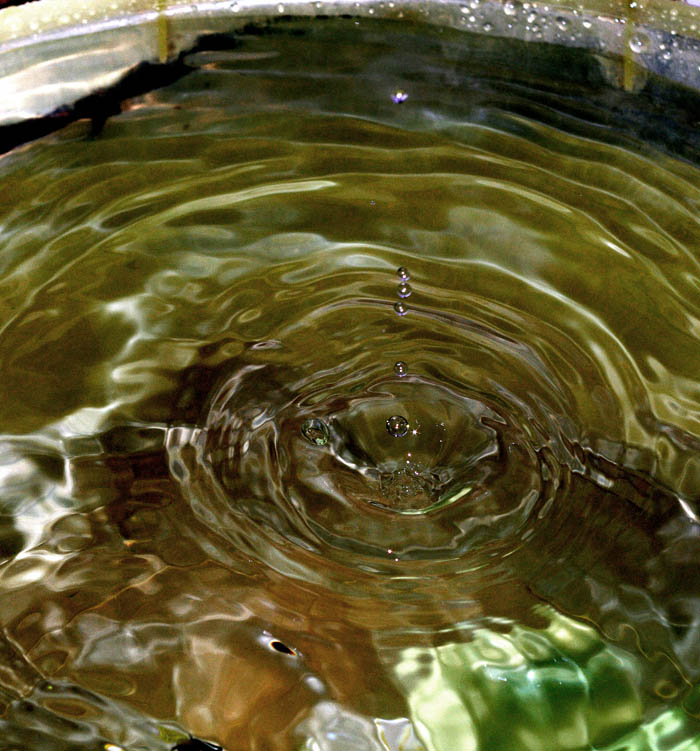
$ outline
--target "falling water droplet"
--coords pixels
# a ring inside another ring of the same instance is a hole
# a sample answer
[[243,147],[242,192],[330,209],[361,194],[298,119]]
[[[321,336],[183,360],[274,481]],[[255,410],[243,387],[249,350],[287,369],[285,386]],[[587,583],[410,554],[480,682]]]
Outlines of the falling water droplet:
[[397,273],[398,276],[401,281],[408,281],[410,278],[410,274],[407,268],[402,266],[398,268]]
[[304,437],[311,443],[318,446],[323,446],[327,444],[330,436],[329,428],[325,422],[317,418],[310,418],[305,420],[301,427],[301,431]]
[[393,102],[399,104],[404,102],[408,99],[408,95],[404,90],[399,89],[392,94],[392,98]]
[[401,316],[405,315],[407,311],[407,307],[404,302],[400,301],[399,301],[395,303],[394,308],[395,312],[400,316]]
[[402,298],[406,298],[410,296],[412,292],[411,286],[405,282],[401,282],[397,288],[397,292],[398,296]]
[[397,361],[394,366],[394,371],[397,376],[402,377],[406,375],[408,371],[407,364],[403,361]]
[[394,437],[402,437],[407,434],[409,425],[407,420],[402,416],[396,415],[387,419],[386,423],[387,431]]

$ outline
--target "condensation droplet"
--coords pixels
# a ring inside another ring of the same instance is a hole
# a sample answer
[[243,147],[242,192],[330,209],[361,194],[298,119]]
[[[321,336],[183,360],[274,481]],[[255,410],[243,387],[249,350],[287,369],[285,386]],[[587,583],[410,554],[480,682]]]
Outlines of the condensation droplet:
[[565,31],[568,29],[569,23],[568,19],[564,18],[566,17],[557,17],[556,21],[557,27],[563,31]]
[[318,446],[323,446],[327,444],[330,436],[330,432],[328,426],[324,421],[317,418],[310,418],[305,420],[301,427],[301,431],[304,437],[311,443]]
[[644,52],[648,49],[649,39],[646,35],[642,34],[633,34],[630,38],[628,43],[631,50],[636,53],[640,53]]
[[397,273],[398,276],[401,281],[408,281],[410,278],[410,274],[407,268],[402,266],[398,268]]
[[582,23],[583,28],[588,29],[589,29],[592,27],[592,23],[591,21],[586,19],[587,20],[583,20]]
[[519,4],[513,0],[507,0],[503,6],[503,10],[505,14],[509,16],[513,16],[517,14],[519,6]]
[[280,13],[284,13],[285,7],[282,3],[281,3],[277,5],[277,11]]
[[406,282],[401,282],[397,288],[397,292],[398,296],[402,298],[406,298],[410,296],[412,292],[411,286]]
[[493,30],[493,25],[489,22],[485,22],[482,27],[482,28],[484,32],[488,33]]
[[460,7],[460,11],[465,15],[469,13],[469,7],[466,5],[461,5]]
[[409,426],[408,421],[402,415],[396,415],[387,419],[386,423],[387,431],[394,437],[402,437],[407,434]]
[[399,89],[394,91],[391,98],[393,102],[399,104],[404,102],[408,99],[408,95],[404,90]]
[[394,366],[394,372],[397,376],[402,377],[408,374],[408,369],[407,364],[403,361],[397,361]]
[[407,307],[404,302],[400,301],[399,301],[394,304],[394,309],[397,314],[401,316],[405,315],[407,312]]

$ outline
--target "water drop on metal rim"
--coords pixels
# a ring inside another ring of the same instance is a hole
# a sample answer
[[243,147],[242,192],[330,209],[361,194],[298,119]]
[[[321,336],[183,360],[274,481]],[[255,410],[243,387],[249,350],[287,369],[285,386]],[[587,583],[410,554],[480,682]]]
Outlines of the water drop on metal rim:
[[397,269],[397,275],[401,281],[405,282],[410,279],[410,274],[407,268],[402,266]]
[[302,435],[311,443],[318,446],[323,446],[328,443],[330,436],[330,432],[328,426],[324,421],[317,418],[310,418],[305,420],[301,427]]
[[402,377],[406,375],[408,371],[407,364],[403,361],[397,361],[394,366],[394,372],[397,376]]
[[399,89],[392,93],[392,97],[393,102],[399,104],[404,102],[408,99],[408,95],[404,90]]
[[397,292],[398,296],[402,298],[406,298],[410,296],[412,292],[411,286],[405,282],[401,282],[397,288]]
[[407,307],[404,302],[400,301],[399,301],[395,303],[394,308],[395,312],[400,316],[401,316],[405,315],[407,311]]

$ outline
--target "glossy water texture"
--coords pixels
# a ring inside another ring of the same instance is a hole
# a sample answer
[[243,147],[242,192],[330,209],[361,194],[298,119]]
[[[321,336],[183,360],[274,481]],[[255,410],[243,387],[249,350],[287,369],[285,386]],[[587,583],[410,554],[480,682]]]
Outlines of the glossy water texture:
[[0,255],[0,749],[184,749],[190,735],[235,751],[527,751],[699,749],[700,721],[700,530],[696,516],[700,494],[700,263],[700,176],[691,141],[669,116],[667,131],[652,92],[630,97],[606,88],[596,58],[534,57],[524,47],[499,49],[471,37],[349,19],[301,25],[288,21],[208,43],[185,59],[193,71],[170,87],[128,102],[97,136],[83,121],[1,158]]

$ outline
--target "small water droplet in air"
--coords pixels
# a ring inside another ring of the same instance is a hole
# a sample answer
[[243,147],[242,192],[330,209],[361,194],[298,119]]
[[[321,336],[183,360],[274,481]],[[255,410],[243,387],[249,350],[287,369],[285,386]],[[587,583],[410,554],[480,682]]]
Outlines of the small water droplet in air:
[[407,364],[403,361],[397,361],[394,366],[394,371],[397,376],[402,377],[406,375],[408,371]]
[[476,9],[478,8],[480,4],[480,0],[469,0],[469,5],[471,9]]
[[317,418],[310,418],[305,420],[301,427],[301,431],[304,437],[311,443],[318,446],[323,446],[327,444],[330,436],[329,428],[325,422]]
[[236,13],[240,10],[240,6],[238,2],[233,2],[230,6],[231,11],[235,13]]
[[461,5],[460,7],[460,11],[465,15],[469,13],[469,7],[466,5]]
[[394,91],[391,97],[394,103],[400,104],[406,101],[409,95],[404,91],[399,89]]
[[373,206],[375,205],[375,201],[374,200],[370,200],[370,205]]
[[407,307],[404,302],[400,301],[399,301],[394,304],[394,309],[397,314],[401,316],[405,315],[407,311]]
[[671,60],[672,56],[672,54],[671,50],[666,50],[661,54],[661,59],[666,62]]
[[489,22],[485,22],[482,27],[484,32],[488,33],[488,32],[492,31],[493,27],[493,25]]
[[398,268],[397,275],[401,281],[408,281],[410,278],[410,274],[407,268],[403,266]]
[[561,17],[557,17],[556,22],[557,26],[563,31],[567,30],[567,29],[569,25],[569,21],[565,17],[559,16]]
[[510,16],[514,16],[518,12],[519,4],[514,0],[507,0],[503,6],[503,10],[506,15]]
[[400,282],[397,288],[397,292],[398,296],[402,298],[406,298],[410,296],[412,292],[411,286],[406,282]]
[[392,437],[402,437],[407,434],[409,426],[408,421],[402,416],[396,415],[387,419],[386,424],[387,430]]
[[283,4],[281,3],[277,5],[277,9],[279,13],[284,13],[285,8]]

